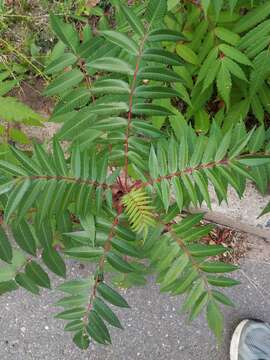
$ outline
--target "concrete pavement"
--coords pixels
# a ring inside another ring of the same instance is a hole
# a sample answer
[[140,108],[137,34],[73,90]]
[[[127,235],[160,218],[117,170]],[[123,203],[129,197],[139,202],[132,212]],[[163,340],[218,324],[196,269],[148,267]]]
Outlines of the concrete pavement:
[[[113,345],[105,348],[98,345],[93,345],[85,352],[81,351],[74,346],[68,334],[63,332],[64,322],[52,318],[56,310],[52,305],[60,296],[56,291],[43,291],[41,296],[34,296],[22,290],[0,297],[0,360],[7,360],[138,360],[229,360],[228,351],[230,333],[239,320],[246,317],[258,318],[270,321],[270,244],[259,238],[251,238],[251,251],[243,262],[241,271],[236,276],[242,281],[242,285],[228,291],[237,305],[236,309],[225,308],[226,325],[224,343],[219,349],[216,345],[215,340],[209,331],[204,318],[200,317],[191,325],[187,324],[184,316],[178,313],[182,301],[182,297],[170,297],[160,293],[152,278],[146,288],[136,288],[128,290],[125,295],[132,309],[117,311],[124,327],[125,331],[112,330],[112,337]],[[70,277],[84,276],[87,269],[81,269],[77,264],[70,268]]]

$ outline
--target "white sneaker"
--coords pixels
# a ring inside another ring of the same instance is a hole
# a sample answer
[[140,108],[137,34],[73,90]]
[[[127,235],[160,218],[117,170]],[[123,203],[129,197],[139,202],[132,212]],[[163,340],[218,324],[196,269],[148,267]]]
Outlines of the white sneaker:
[[231,342],[230,351],[230,360],[270,360],[270,324],[254,320],[243,320],[236,328],[233,334]]

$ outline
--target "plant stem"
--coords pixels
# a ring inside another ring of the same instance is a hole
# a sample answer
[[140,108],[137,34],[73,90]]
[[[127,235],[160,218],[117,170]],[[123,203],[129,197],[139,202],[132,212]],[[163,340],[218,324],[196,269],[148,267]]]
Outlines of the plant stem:
[[96,296],[97,288],[99,284],[101,281],[99,275],[99,273],[103,273],[104,271],[104,267],[107,253],[111,250],[111,241],[113,238],[115,231],[115,229],[119,222],[119,218],[123,211],[122,207],[119,207],[118,210],[117,214],[114,219],[109,233],[108,238],[104,245],[104,253],[101,257],[99,261],[99,263],[97,267],[98,271],[98,274],[96,274],[95,281],[90,293],[89,298],[89,299],[86,311],[83,317],[84,327],[84,331],[86,334],[86,326],[88,322],[88,318],[93,306],[93,302]]
[[163,176],[161,176],[155,179],[151,179],[147,182],[143,182],[138,184],[136,187],[139,188],[144,187],[155,184],[155,183],[159,183],[163,180],[170,180],[176,177],[180,177],[183,175],[188,174],[192,174],[193,172],[205,169],[210,169],[216,167],[214,166],[223,165],[228,165],[230,161],[229,159],[225,159],[217,162],[212,162],[204,164],[202,164],[192,168],[187,168],[183,170],[170,174]]
[[132,118],[133,98],[136,87],[137,77],[141,60],[142,58],[144,46],[148,36],[148,28],[146,32],[146,33],[142,39],[139,49],[138,56],[137,55],[136,65],[133,78],[129,99],[128,123],[127,126],[124,145],[125,149],[125,164],[124,168],[125,184],[125,189],[127,192],[128,186],[127,182],[128,178],[128,158],[129,140]]
[[55,180],[59,181],[63,180],[69,182],[91,185],[96,187],[100,187],[104,189],[112,188],[113,187],[105,183],[98,183],[97,181],[86,179],[72,177],[64,176],[43,175],[33,175],[31,176],[23,176],[18,178],[18,181],[21,181],[26,179],[35,180]]

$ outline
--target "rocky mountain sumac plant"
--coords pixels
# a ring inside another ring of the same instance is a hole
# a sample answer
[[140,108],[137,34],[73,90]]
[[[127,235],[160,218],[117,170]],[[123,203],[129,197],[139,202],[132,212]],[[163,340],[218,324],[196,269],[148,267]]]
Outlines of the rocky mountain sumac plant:
[[[233,306],[233,302],[219,290],[239,283],[227,274],[237,269],[234,265],[217,261],[215,256],[228,250],[218,245],[206,245],[200,240],[211,231],[212,225],[202,225],[203,214],[186,215],[190,206],[196,207],[204,202],[211,208],[209,185],[213,187],[220,202],[227,199],[227,186],[232,186],[241,198],[247,179],[256,181],[252,171],[269,171],[269,139],[263,127],[247,131],[242,121],[225,130],[213,121],[208,134],[197,134],[181,115],[173,114],[157,102],[164,99],[178,100],[177,84],[182,84],[182,78],[172,68],[183,62],[177,55],[164,49],[164,42],[173,44],[185,38],[180,32],[166,28],[164,21],[167,11],[167,0],[150,0],[143,16],[137,16],[130,6],[118,5],[125,23],[122,33],[116,30],[106,30],[94,35],[88,33],[83,40],[72,27],[55,16],[51,17],[52,28],[66,47],[65,53],[48,66],[47,72],[57,75],[45,91],[47,95],[58,96],[60,100],[54,110],[52,121],[62,121],[63,125],[55,137],[51,152],[36,143],[31,158],[12,146],[17,163],[13,164],[0,160],[1,180],[0,190],[4,221],[0,233],[0,258],[7,263],[0,268],[0,292],[5,293],[21,287],[37,295],[42,287],[51,288],[47,269],[61,277],[66,277],[65,259],[71,258],[93,263],[96,268],[85,278],[65,281],[57,289],[66,294],[56,304],[64,309],[55,316],[66,321],[65,330],[73,333],[73,341],[82,349],[87,349],[91,340],[105,345],[111,342],[108,326],[123,328],[112,306],[128,308],[128,304],[111,283],[109,273],[117,273],[123,285],[143,284],[148,271],[156,274],[161,291],[175,295],[186,294],[183,309],[192,321],[205,310],[209,326],[218,338],[222,336],[223,320],[221,305]],[[159,131],[151,122],[152,116],[169,117],[169,123]],[[61,145],[63,139],[67,145],[64,152]]]

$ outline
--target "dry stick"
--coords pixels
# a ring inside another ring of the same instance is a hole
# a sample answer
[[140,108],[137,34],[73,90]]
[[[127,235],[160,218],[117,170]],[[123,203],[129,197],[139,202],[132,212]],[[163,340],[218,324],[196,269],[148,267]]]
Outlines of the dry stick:
[[264,292],[266,293],[269,298],[270,293],[268,292],[264,289],[259,284],[249,277],[243,269],[240,269],[241,274],[248,280],[251,285],[251,286],[255,288],[255,290],[259,292],[263,298],[264,299],[268,302],[268,298],[266,298]]
[[21,53],[15,48],[2,38],[0,38],[0,43],[2,42],[10,51],[14,52],[17,56],[21,58],[25,61],[46,81],[48,80],[48,77],[34,64],[23,54]]

